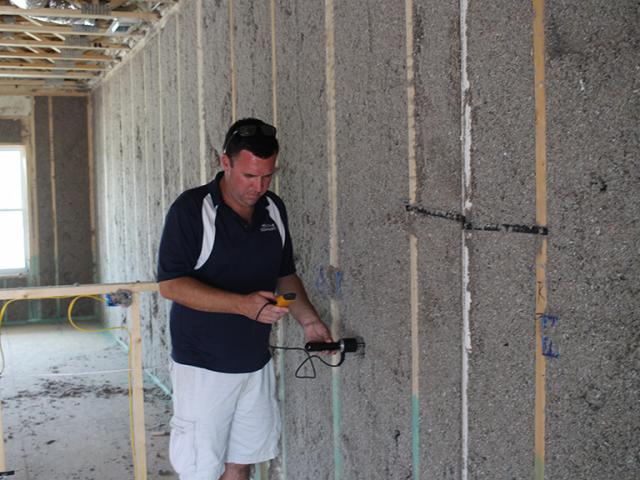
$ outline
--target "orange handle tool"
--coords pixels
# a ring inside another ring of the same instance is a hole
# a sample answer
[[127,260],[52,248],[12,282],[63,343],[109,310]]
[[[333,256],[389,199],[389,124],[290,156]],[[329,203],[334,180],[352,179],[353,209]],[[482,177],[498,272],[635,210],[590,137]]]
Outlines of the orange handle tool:
[[296,297],[296,293],[286,293],[282,295],[277,296],[275,304],[279,307],[287,307],[290,305],[295,301]]

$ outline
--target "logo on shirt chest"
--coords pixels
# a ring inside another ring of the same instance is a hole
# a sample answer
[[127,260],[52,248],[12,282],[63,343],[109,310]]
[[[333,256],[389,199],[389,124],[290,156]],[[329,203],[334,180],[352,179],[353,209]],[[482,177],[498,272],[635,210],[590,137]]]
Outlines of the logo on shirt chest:
[[276,225],[273,223],[265,223],[260,226],[260,232],[268,232],[276,230]]

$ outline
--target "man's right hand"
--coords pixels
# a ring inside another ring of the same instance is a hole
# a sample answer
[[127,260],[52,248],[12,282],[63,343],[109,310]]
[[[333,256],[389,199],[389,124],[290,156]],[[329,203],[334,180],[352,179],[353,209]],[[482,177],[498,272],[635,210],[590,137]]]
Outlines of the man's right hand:
[[244,315],[249,318],[265,324],[274,324],[285,315],[290,312],[288,307],[278,307],[275,305],[276,297],[273,292],[265,291],[258,291],[244,296]]

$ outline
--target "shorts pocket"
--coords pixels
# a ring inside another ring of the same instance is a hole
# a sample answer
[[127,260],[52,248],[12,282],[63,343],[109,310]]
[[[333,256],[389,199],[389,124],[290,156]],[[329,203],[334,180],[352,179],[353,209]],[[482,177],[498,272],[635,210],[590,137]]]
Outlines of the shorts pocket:
[[170,445],[170,461],[172,466],[177,473],[181,475],[190,473],[196,470],[196,457],[195,426],[196,422],[183,419],[179,417],[173,416],[170,423],[171,428]]

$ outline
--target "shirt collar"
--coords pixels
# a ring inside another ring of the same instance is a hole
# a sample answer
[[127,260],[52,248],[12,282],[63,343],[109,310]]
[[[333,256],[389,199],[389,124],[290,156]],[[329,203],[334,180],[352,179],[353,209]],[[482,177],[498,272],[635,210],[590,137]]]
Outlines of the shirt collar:
[[[231,212],[235,213],[224,201],[220,187],[220,181],[224,175],[224,171],[219,171],[214,178],[209,184],[209,189],[213,202],[215,206],[224,205]],[[252,221],[253,226],[259,225],[261,223],[267,212],[268,201],[265,195],[261,196],[255,206]],[[240,219],[239,215],[235,215]]]
[[214,179],[209,183],[209,189],[214,205],[217,206],[224,203],[221,192],[220,187],[220,181],[223,176],[224,171],[219,171],[216,175]]

